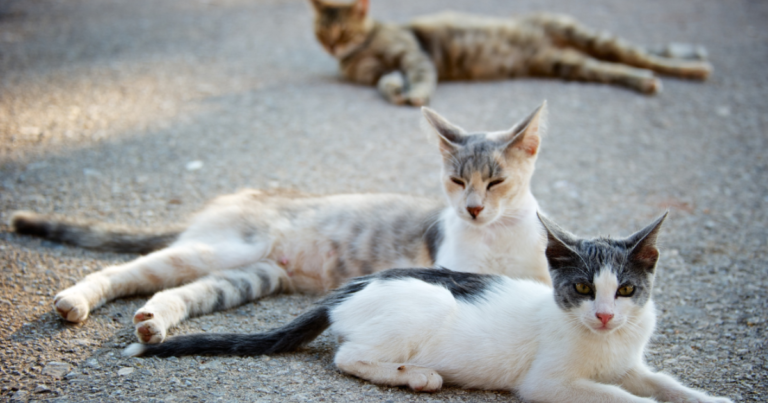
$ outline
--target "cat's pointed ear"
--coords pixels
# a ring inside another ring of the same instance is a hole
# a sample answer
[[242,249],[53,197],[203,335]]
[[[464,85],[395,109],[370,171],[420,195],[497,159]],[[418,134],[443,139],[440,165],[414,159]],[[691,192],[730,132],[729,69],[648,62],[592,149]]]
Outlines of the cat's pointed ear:
[[353,4],[353,9],[356,15],[360,17],[364,17],[368,14],[369,6],[369,0],[358,0]]
[[507,150],[523,150],[527,155],[532,156],[536,155],[538,151],[542,135],[546,124],[547,103],[545,100],[536,110],[523,120],[515,125],[506,135],[508,138]]
[[435,133],[436,133],[440,143],[440,149],[442,153],[451,153],[463,145],[465,130],[460,127],[453,124],[433,110],[427,107],[422,107],[422,112],[426,120]]
[[577,242],[577,238],[560,227],[537,212],[537,216],[545,229],[547,233],[547,239],[546,256],[551,270],[557,270],[564,266],[572,266],[572,261],[578,258],[578,254],[573,250],[573,246]]
[[632,235],[625,240],[627,245],[630,249],[629,260],[646,271],[653,271],[660,255],[656,245],[658,233],[664,220],[667,216],[668,212],[665,213],[648,226]]

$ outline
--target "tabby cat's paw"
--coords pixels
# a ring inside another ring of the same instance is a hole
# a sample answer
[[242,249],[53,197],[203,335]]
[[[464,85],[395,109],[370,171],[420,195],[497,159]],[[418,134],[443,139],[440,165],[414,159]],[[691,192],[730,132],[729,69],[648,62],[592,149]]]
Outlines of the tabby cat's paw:
[[653,94],[662,93],[663,87],[661,80],[655,77],[653,77],[642,81],[640,87],[640,91],[647,94]]
[[142,343],[151,344],[155,344],[163,342],[166,336],[166,330],[164,325],[157,319],[150,319],[148,320],[142,321],[135,324],[135,333],[137,337]]
[[419,107],[427,105],[429,101],[429,97],[414,96],[410,96],[410,94],[407,100],[408,105]]
[[379,80],[377,86],[380,93],[390,102],[397,105],[405,104],[407,101],[404,95],[405,83],[405,79],[401,72],[395,71],[382,76]]
[[440,390],[442,386],[442,377],[434,370],[426,368],[407,368],[409,378],[408,379],[408,386],[413,390],[419,392],[436,392]]
[[57,313],[69,322],[81,323],[87,319],[90,309],[86,298],[77,291],[71,288],[58,293],[54,299],[54,307]]

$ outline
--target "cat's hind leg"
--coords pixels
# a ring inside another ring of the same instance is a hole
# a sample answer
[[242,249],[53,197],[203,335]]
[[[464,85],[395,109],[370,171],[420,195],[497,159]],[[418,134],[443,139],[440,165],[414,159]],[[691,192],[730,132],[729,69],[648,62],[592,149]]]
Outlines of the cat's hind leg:
[[424,392],[435,392],[440,390],[442,386],[442,378],[434,369],[403,363],[390,363],[367,359],[364,353],[365,347],[356,347],[346,343],[339,348],[334,360],[338,368],[344,372],[377,384],[393,386],[407,386],[415,391]]
[[568,45],[580,50],[598,59],[617,62],[640,68],[652,70],[661,74],[702,80],[707,78],[712,72],[712,65],[705,61],[683,60],[653,55],[641,47],[634,45],[623,39],[605,32],[597,31],[584,26],[569,16],[552,14],[541,14],[534,18],[557,43]]
[[142,343],[159,343],[164,340],[169,329],[189,317],[231,308],[273,293],[289,289],[290,281],[285,271],[275,263],[267,260],[263,260],[238,268],[220,271],[201,278],[189,284],[157,293],[141,308],[134,314],[135,334]]
[[651,94],[660,92],[662,88],[661,81],[653,75],[652,71],[628,66],[620,64],[601,61],[590,57],[574,49],[546,49],[535,55],[530,61],[530,74],[536,76],[552,76],[570,80],[616,84],[621,85],[645,93]]
[[150,293],[187,283],[218,269],[223,269],[240,266],[257,260],[265,254],[265,247],[233,242],[212,245],[198,242],[189,242],[174,245],[124,264],[108,267],[87,276],[73,286],[58,293],[54,300],[54,308],[62,317],[71,322],[84,322],[90,311],[115,298],[143,293]]

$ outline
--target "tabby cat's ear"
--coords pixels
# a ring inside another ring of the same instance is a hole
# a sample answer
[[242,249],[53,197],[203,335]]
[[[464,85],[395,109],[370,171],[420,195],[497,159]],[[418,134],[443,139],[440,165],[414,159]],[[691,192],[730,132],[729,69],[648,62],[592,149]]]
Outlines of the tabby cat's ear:
[[541,137],[543,133],[546,122],[547,101],[544,101],[536,110],[523,120],[510,129],[506,135],[508,139],[507,150],[523,150],[527,155],[532,156],[536,155],[538,151]]
[[629,254],[629,260],[637,266],[646,271],[650,272],[654,271],[657,262],[659,257],[659,252],[656,246],[657,236],[663,222],[669,213],[665,213],[648,226],[632,235],[625,240],[627,247],[631,250]]
[[546,218],[537,212],[537,216],[547,232],[547,245],[545,254],[549,264],[550,270],[557,270],[564,267],[573,267],[575,260],[579,261],[579,255],[573,250],[573,246],[577,243],[577,238],[561,228],[556,224]]
[[451,153],[463,145],[465,130],[460,127],[453,124],[433,110],[427,107],[422,107],[422,112],[426,120],[437,135],[440,142],[440,148],[442,153]]
[[369,8],[369,0],[358,0],[354,3],[353,8],[353,10],[357,16],[361,17],[365,17],[367,15]]

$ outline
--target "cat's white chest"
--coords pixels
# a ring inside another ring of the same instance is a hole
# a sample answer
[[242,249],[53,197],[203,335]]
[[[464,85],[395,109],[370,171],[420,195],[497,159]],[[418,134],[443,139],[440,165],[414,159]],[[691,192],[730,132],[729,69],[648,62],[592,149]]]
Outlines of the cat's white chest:
[[546,259],[544,254],[545,240],[539,225],[528,216],[513,222],[501,222],[482,227],[475,227],[463,222],[458,218],[446,219],[445,237],[437,258],[436,265],[458,271],[501,274],[516,278],[528,278],[540,280],[546,283],[550,283]]

